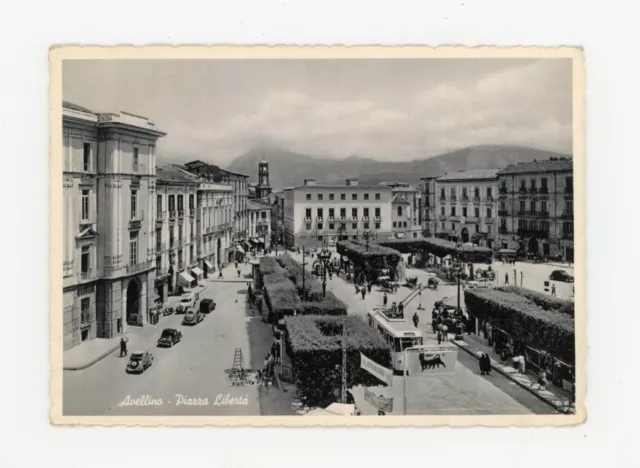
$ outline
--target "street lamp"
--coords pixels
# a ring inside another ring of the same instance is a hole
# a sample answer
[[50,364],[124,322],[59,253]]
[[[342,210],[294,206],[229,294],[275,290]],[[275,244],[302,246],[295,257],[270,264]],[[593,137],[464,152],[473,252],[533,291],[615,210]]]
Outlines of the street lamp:
[[326,295],[326,288],[327,270],[331,256],[331,252],[327,249],[325,245],[323,245],[323,249],[317,254],[318,261],[317,259],[313,264],[311,268],[322,267],[323,275],[322,283],[323,291],[323,297],[327,296]]
[[369,230],[365,230],[362,235],[362,236],[365,241],[366,250],[368,253],[369,247],[369,242],[376,239],[376,235],[375,232]]

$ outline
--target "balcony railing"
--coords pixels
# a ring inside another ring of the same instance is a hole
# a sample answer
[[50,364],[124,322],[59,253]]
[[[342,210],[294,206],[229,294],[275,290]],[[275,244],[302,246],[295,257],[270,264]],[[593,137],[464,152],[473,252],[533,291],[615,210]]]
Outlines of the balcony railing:
[[184,210],[178,210],[178,218],[183,218],[184,216]]
[[440,221],[445,221],[447,218],[447,216],[445,215],[439,215],[438,218]]
[[176,217],[176,211],[174,210],[169,210],[169,218],[171,219],[175,219]]
[[190,208],[189,211],[189,216],[191,217],[195,217],[196,213],[196,210],[194,208]]
[[474,196],[472,200],[475,203],[479,203],[481,200],[482,199],[478,196]]
[[529,193],[537,193],[538,191],[537,187],[534,186],[529,188]]
[[535,237],[544,238],[548,237],[548,230],[532,229],[524,229],[522,228],[517,230],[517,234],[521,236],[528,237]]
[[442,201],[446,201],[447,197],[445,195],[441,195],[439,199]]
[[166,219],[167,215],[166,211],[158,211],[157,214],[156,220],[160,222],[164,221]]
[[381,216],[375,216],[375,221],[379,221],[381,220]]
[[81,326],[86,326],[90,325],[91,321],[91,316],[90,311],[82,311],[81,314]]
[[498,210],[498,216],[503,217],[509,216],[508,215],[508,210]]
[[333,221],[335,220],[335,216],[329,216],[329,221]]
[[463,195],[461,198],[462,201],[467,201],[467,202],[469,201],[469,197],[467,195]]
[[494,219],[492,218],[485,218],[485,224],[492,224],[494,223]]
[[509,234],[508,229],[505,227],[500,227],[498,231],[499,231],[499,234]]
[[133,164],[132,169],[133,169],[133,173],[142,174],[146,173],[145,166],[146,165],[138,164]]
[[485,201],[490,203],[494,201],[494,197],[491,195],[487,195]]
[[505,187],[499,187],[499,193],[502,194],[507,194],[507,188]]
[[127,273],[131,274],[132,273],[136,273],[150,269],[154,266],[153,265],[152,261],[144,261],[146,262],[142,262],[135,264],[131,265],[131,264],[126,266],[126,269]]
[[451,196],[451,201],[455,202],[456,200],[457,202],[457,196]]
[[479,222],[479,218],[474,216],[470,216],[466,217],[462,216],[465,218],[465,222],[470,223],[475,223]]
[[573,239],[574,237],[574,233],[572,232],[563,231],[562,234],[562,238],[565,239]]
[[93,275],[93,273],[91,269],[88,269],[90,270],[80,272],[78,275],[78,279],[82,281],[84,281],[92,279]]
[[544,186],[538,189],[538,193],[541,194],[548,194],[548,187]]
[[527,188],[521,186],[518,191],[520,194],[524,194],[527,193]]
[[156,252],[161,252],[165,251],[166,247],[166,245],[163,241],[162,243],[156,243]]
[[566,211],[562,213],[560,217],[562,218],[560,219],[573,219],[574,215],[573,212],[566,212]]

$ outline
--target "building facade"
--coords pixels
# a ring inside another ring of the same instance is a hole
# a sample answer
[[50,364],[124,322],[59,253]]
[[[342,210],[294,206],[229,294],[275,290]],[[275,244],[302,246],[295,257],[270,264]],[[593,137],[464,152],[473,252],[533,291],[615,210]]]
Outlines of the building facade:
[[156,142],[165,134],[146,118],[125,112],[113,113],[99,113],[68,103],[63,103],[62,121],[63,141],[63,333],[64,350],[96,337],[111,338],[124,332],[128,325],[141,325],[149,320],[149,310],[154,301],[155,261],[155,243]]
[[268,200],[272,190],[271,190],[269,174],[269,166],[267,161],[263,160],[259,163],[258,176],[258,183],[256,186],[256,198],[263,200]]
[[471,242],[481,246],[494,247],[498,214],[496,208],[498,173],[498,169],[466,171],[448,174],[435,179],[436,212],[438,217],[435,236],[464,243]]
[[419,220],[419,199],[420,194],[419,190],[408,184],[396,183],[391,184],[384,184],[392,188],[391,213],[392,211],[392,233],[394,238],[401,239],[414,239],[422,237],[422,230]]
[[378,238],[388,238],[392,236],[391,204],[391,187],[376,185],[359,185],[357,178],[349,178],[344,185],[320,185],[313,179],[305,179],[304,185],[283,189],[283,213],[284,239],[286,247],[321,247],[324,241],[333,242],[340,239],[360,239],[365,231],[374,232]]
[[423,237],[433,237],[437,231],[438,222],[436,208],[436,177],[423,177],[421,186],[420,211],[420,219],[419,221],[423,231]]
[[233,231],[233,186],[229,184],[201,180],[198,189],[198,199],[196,216],[197,222],[197,256],[199,265],[205,278],[227,263],[224,253],[229,250],[232,243]]
[[257,245],[262,245],[266,250],[271,246],[271,237],[272,233],[271,228],[271,206],[267,200],[249,200],[248,204],[249,216],[249,228],[248,237]]
[[521,163],[508,166],[498,173],[499,199],[499,225],[498,234],[500,247],[518,250],[523,254],[539,255],[548,258],[561,258],[565,261],[573,262],[574,248],[573,171],[572,160],[563,158]]
[[272,245],[279,245],[284,244],[284,193],[280,191],[278,192],[272,192],[269,198],[271,209],[271,221]]

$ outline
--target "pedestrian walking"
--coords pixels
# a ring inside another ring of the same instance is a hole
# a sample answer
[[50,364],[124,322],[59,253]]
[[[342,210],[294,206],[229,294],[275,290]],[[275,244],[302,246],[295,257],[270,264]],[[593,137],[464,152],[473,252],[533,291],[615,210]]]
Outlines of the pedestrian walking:
[[415,328],[418,328],[419,321],[419,317],[416,311],[413,316],[413,321]]
[[556,287],[554,283],[552,286],[551,294],[552,296],[556,296]]
[[386,291],[383,296],[383,305],[386,306],[388,301],[388,297]]
[[399,310],[400,316],[402,316],[403,318],[404,310],[404,306],[403,302],[400,302],[399,306]]
[[437,327],[438,325],[436,321],[434,320],[433,319],[431,323],[432,327],[432,330],[435,335],[437,332]]
[[444,324],[443,323],[442,328],[443,341],[448,341],[448,328],[446,324]]
[[509,276],[507,272],[505,275],[505,285],[508,285],[509,283]]
[[219,272],[218,279],[224,279],[223,276],[222,269],[219,269]]
[[126,356],[127,354],[127,345],[126,341],[123,336],[120,341],[120,357]]
[[546,390],[547,385],[548,387],[548,382],[545,369],[539,372],[538,383],[538,384],[541,390]]
[[238,266],[238,263],[236,259],[235,263],[235,267],[237,270]]
[[361,289],[361,293],[363,301],[365,298],[366,292],[366,288],[364,286]]
[[237,274],[239,279],[240,277],[241,273],[240,269],[237,269]]
[[480,373],[481,375],[485,375],[486,371],[486,364],[485,359],[485,355],[483,352],[479,358],[479,365]]
[[443,343],[442,342],[442,332],[440,331],[439,330],[437,335],[438,343],[439,344]]
[[369,294],[371,294],[372,286],[372,282],[369,282],[367,287]]

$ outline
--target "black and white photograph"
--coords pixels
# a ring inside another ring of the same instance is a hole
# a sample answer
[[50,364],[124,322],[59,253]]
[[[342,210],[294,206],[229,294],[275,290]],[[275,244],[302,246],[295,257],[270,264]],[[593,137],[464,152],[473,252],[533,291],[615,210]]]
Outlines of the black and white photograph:
[[397,48],[352,51],[273,48],[221,52],[205,47],[180,57],[180,48],[166,48],[166,55],[122,48],[61,48],[52,50],[51,120],[52,222],[52,422],[62,424],[133,424],[147,420],[185,424],[279,420],[282,425],[341,425],[466,424],[519,425],[569,425],[584,421],[585,366],[584,189],[584,69],[581,49],[478,48],[420,49],[412,54]]

